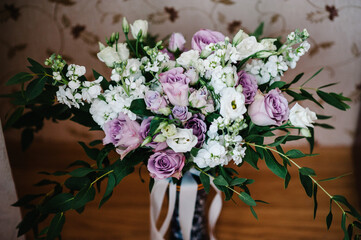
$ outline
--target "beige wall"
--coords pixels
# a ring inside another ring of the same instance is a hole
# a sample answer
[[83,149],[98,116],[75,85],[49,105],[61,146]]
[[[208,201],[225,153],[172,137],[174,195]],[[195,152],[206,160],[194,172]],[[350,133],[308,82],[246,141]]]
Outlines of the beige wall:
[[[130,22],[140,18],[150,21],[150,31],[162,38],[174,31],[184,33],[189,43],[193,33],[201,28],[210,28],[231,36],[241,27],[247,31],[253,31],[261,21],[265,22],[265,36],[284,36],[296,28],[307,28],[311,36],[310,43],[312,44],[311,53],[303,57],[296,69],[288,72],[283,80],[288,81],[299,72],[306,71],[306,78],[322,67],[326,69],[309,85],[316,86],[332,82],[340,82],[332,90],[343,93],[352,98],[351,111],[344,112],[328,107],[321,111],[313,103],[309,106],[321,114],[334,115],[333,119],[327,122],[337,127],[334,132],[317,128],[317,142],[323,145],[351,145],[356,125],[361,86],[361,1],[357,0],[308,1],[304,0],[196,0],[102,0],[38,0],[34,1],[22,0],[3,0],[0,6],[0,24],[1,32],[0,39],[1,83],[0,94],[14,89],[2,86],[9,77],[17,72],[26,70],[26,57],[31,57],[41,62],[52,52],[59,52],[69,59],[68,62],[86,66],[89,73],[93,67],[107,76],[110,71],[96,59],[95,54],[98,49],[97,42],[114,31],[121,31],[121,17],[126,16]],[[37,135],[38,141],[59,140],[84,140],[90,138],[89,133],[74,124],[67,123],[59,125],[48,124],[42,133]],[[0,112],[2,120],[10,108],[9,104],[0,99]],[[18,137],[19,133],[12,131],[7,131],[5,136],[9,139]]]

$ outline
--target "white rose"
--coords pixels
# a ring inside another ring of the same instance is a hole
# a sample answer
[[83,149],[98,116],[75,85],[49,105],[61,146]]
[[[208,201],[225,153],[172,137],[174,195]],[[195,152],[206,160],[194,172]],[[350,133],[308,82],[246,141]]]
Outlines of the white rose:
[[137,39],[137,37],[140,31],[142,31],[142,35],[141,38],[142,38],[146,37],[148,29],[148,22],[146,20],[142,20],[138,19],[139,20],[134,21],[134,23],[130,25],[131,31],[134,38]]
[[220,114],[225,118],[231,119],[232,120],[239,119],[243,119],[243,115],[246,111],[245,102],[245,98],[243,94],[238,92],[233,88],[229,87],[224,89],[223,89],[221,93],[220,106]]
[[196,50],[190,50],[186,52],[184,52],[182,53],[177,60],[176,60],[178,64],[183,66],[185,67],[189,67],[191,64],[196,63],[199,57],[199,52]]
[[176,134],[172,136],[167,138],[167,145],[171,148],[176,152],[188,152],[197,144],[198,140],[198,138],[194,135],[193,134],[193,130],[191,129],[177,129],[177,133]]
[[317,121],[316,113],[309,110],[309,108],[304,108],[297,103],[292,107],[292,108],[290,111],[289,119],[292,125],[296,127],[306,128],[307,127],[313,127],[312,122],[313,124],[316,119]]
[[162,135],[164,135],[166,137],[170,137],[174,136],[177,132],[176,126],[174,124],[170,124],[165,127],[161,129]]
[[111,46],[105,47],[100,43],[99,43],[101,51],[97,54],[98,59],[103,62],[109,67],[113,67],[113,66],[115,62],[124,61],[128,59],[129,57],[129,51],[126,44],[120,43],[117,44],[117,49],[116,51],[116,46],[110,47]]
[[260,43],[261,44],[262,44],[264,48],[263,50],[273,51],[277,50],[277,48],[274,44],[275,41],[277,41],[277,39],[268,38],[266,39],[262,39]]
[[264,50],[264,46],[262,44],[258,43],[255,37],[253,35],[242,40],[236,47],[239,54],[240,60],[244,59],[253,54],[259,51]]

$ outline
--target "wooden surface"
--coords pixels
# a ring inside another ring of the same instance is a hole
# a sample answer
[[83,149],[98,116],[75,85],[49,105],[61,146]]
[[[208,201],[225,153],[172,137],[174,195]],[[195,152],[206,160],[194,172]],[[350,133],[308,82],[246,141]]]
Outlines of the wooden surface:
[[[237,205],[230,201],[225,203],[216,228],[216,235],[220,240],[251,239],[271,240],[286,239],[342,239],[343,235],[340,226],[341,215],[336,206],[333,207],[334,221],[329,232],[326,228],[325,219],[329,209],[329,199],[319,188],[318,193],[318,201],[319,205],[316,220],[313,220],[313,200],[307,197],[299,181],[296,167],[290,169],[292,178],[288,188],[284,189],[282,180],[266,169],[264,162],[260,162],[260,171],[255,170],[246,163],[239,170],[241,177],[251,178],[257,181],[249,187],[254,199],[259,199],[269,202],[269,205],[261,204],[255,208],[258,214],[259,220],[254,219],[248,207],[236,199]],[[116,189],[111,199],[99,211],[98,207],[99,195],[94,202],[88,205],[82,215],[72,211],[66,214],[66,221],[63,233],[63,239],[68,240],[117,239],[149,239],[149,206],[148,181],[146,169],[142,168],[142,176],[147,179],[145,184],[141,182],[137,172],[124,179]],[[44,192],[49,189],[45,187],[38,188],[31,185],[45,177],[35,173],[42,170],[51,171],[64,169],[70,162],[80,159],[86,160],[85,155],[77,144],[41,143],[32,146],[26,153],[21,153],[19,144],[7,144],[14,177],[19,197],[32,192]],[[315,169],[319,179],[336,176],[352,171],[351,148],[316,148],[316,152],[321,156],[296,160],[300,165],[310,167]],[[351,203],[357,206],[357,189],[353,175],[335,181],[322,183],[329,193],[345,195]],[[30,234],[27,239],[32,239]]]

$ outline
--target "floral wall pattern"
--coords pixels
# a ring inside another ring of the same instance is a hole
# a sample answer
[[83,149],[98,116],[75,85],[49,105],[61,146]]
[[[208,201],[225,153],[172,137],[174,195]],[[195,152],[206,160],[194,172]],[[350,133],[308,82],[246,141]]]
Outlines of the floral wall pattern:
[[[348,145],[352,144],[357,122],[361,88],[361,16],[361,1],[355,0],[249,0],[156,0],[40,0],[36,1],[18,0],[4,0],[0,5],[0,49],[1,53],[0,94],[14,90],[10,87],[4,87],[4,83],[16,72],[25,71],[27,66],[26,57],[31,57],[40,62],[54,52],[62,54],[67,61],[86,66],[89,74],[92,67],[106,76],[110,74],[106,66],[97,60],[98,42],[115,31],[121,31],[121,21],[123,16],[127,17],[129,22],[139,19],[147,19],[150,23],[150,31],[158,35],[159,40],[165,38],[171,32],[182,32],[188,40],[188,47],[193,33],[203,27],[219,31],[231,37],[241,28],[251,33],[261,21],[265,23],[264,36],[284,37],[296,28],[307,28],[311,36],[310,40],[311,48],[310,53],[301,59],[296,70],[287,72],[283,80],[287,81],[300,72],[306,72],[309,77],[320,68],[324,66],[324,70],[315,81],[315,85],[321,83],[339,82],[332,90],[342,92],[352,99],[351,110],[344,112],[328,107],[323,110],[325,114],[335,116],[326,123],[336,126],[336,132],[317,128],[318,134],[317,142],[323,145]],[[47,123],[43,131],[36,136],[39,141],[89,139],[90,133],[70,122],[57,127],[51,123]],[[0,98],[0,115],[3,120],[11,108],[11,104]],[[20,133],[12,131],[5,132],[7,139],[17,139]],[[310,103],[309,108],[316,108],[316,104]]]

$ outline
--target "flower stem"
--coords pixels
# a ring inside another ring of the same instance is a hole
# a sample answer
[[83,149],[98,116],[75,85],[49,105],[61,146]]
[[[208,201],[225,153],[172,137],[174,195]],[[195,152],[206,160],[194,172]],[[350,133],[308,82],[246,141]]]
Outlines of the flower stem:
[[115,171],[113,170],[111,170],[107,172],[102,175],[94,180],[90,185],[90,187],[94,184],[99,180],[105,176]]

